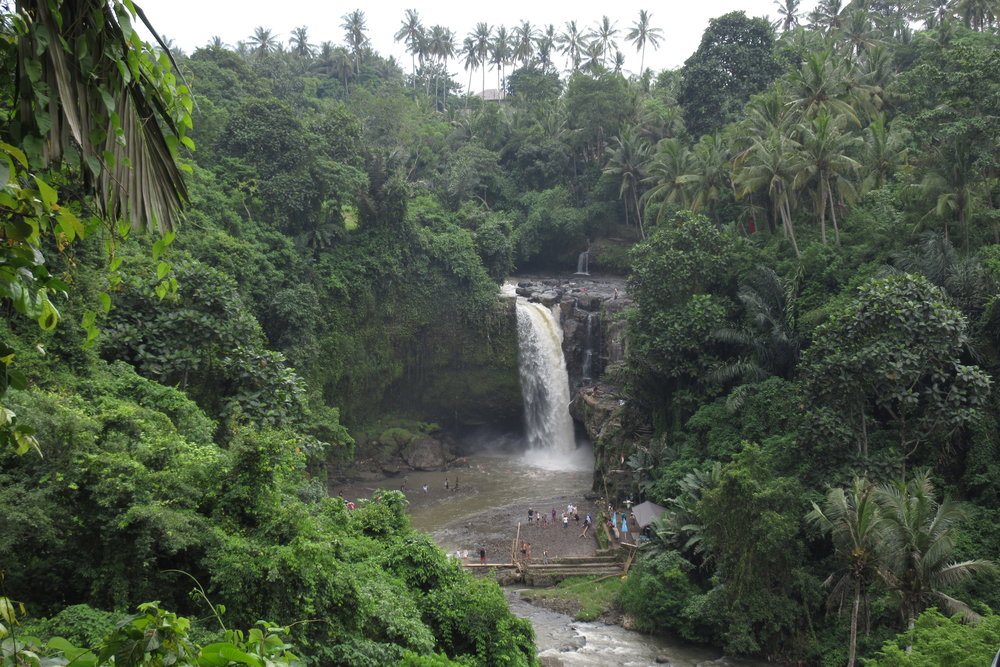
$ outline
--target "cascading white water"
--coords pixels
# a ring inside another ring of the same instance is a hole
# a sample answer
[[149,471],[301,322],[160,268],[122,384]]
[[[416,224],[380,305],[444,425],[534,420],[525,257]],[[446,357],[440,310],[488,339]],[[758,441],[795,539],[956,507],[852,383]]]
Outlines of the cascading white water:
[[532,303],[523,297],[516,295],[516,285],[507,282],[501,291],[505,296],[516,297],[516,307],[519,347],[519,372],[523,398],[528,451],[525,458],[529,463],[552,469],[573,469],[591,464],[577,447],[572,419],[569,413],[569,380],[562,348],[562,330],[552,311],[540,303]]
[[526,425],[526,433],[529,449],[556,455],[571,453],[575,448],[574,428],[569,411],[569,383],[562,347],[562,331],[551,310],[541,304],[529,302],[521,296],[517,298],[517,312],[519,347],[519,369]]

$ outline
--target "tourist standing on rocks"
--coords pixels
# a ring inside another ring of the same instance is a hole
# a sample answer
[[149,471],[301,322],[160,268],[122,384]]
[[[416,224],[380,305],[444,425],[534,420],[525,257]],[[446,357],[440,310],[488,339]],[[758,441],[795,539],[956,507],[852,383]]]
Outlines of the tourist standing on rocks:
[[564,513],[562,516],[562,520],[563,526],[564,528],[568,528],[569,523],[569,519],[568,514]]
[[528,508],[528,523],[529,527],[532,524],[533,520],[534,512],[532,508]]
[[480,548],[479,552],[480,558],[480,563],[482,564],[486,564],[486,553],[485,548]]

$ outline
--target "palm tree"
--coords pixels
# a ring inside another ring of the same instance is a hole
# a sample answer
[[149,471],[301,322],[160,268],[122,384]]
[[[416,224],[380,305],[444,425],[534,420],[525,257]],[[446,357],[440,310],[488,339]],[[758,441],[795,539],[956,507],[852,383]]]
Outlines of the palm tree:
[[303,26],[294,29],[291,34],[292,36],[289,43],[292,48],[292,53],[296,56],[303,59],[313,57],[315,53],[315,45],[309,43],[307,32],[307,28]]
[[463,59],[463,68],[469,72],[469,82],[466,91],[466,108],[468,104],[468,98],[471,94],[471,84],[473,71],[480,67],[483,64],[479,57],[479,53],[476,42],[473,36],[469,35],[464,39],[460,54]]
[[557,44],[559,44],[561,52],[569,58],[571,65],[571,70],[574,72],[578,70],[581,62],[581,57],[586,45],[585,35],[579,29],[575,20],[572,20],[565,23],[565,31],[556,37]]
[[607,54],[618,47],[614,39],[618,32],[616,24],[611,22],[608,16],[604,15],[601,21],[590,36],[600,42],[603,56],[602,65],[606,65]]
[[788,78],[788,105],[797,109],[805,116],[814,117],[824,112],[833,116],[844,115],[856,124],[860,124],[857,114],[852,104],[853,100],[845,84],[846,76],[843,64],[831,51],[821,51],[808,54],[801,67],[791,73]]
[[552,53],[555,46],[556,35],[555,34],[555,28],[553,24],[549,24],[544,31],[536,37],[536,50],[538,55],[538,59],[544,71],[548,71],[553,66],[552,57]]
[[448,71],[448,61],[456,55],[455,33],[450,28],[444,28],[440,40],[437,41],[437,55],[442,61],[442,72],[444,77],[443,94],[444,97],[443,105],[446,109],[448,96],[448,90],[450,83],[450,75]]
[[733,192],[731,160],[731,152],[728,141],[718,132],[708,135],[704,135],[694,149],[694,171],[690,180],[692,195],[691,210],[696,213],[703,205],[710,209],[712,219],[719,225],[717,205],[725,192]]
[[515,28],[513,33],[514,43],[512,54],[514,60],[519,60],[523,66],[527,66],[534,54],[535,45],[536,31],[529,21],[523,21],[519,27]]
[[949,217],[953,216],[962,230],[964,237],[963,242],[967,248],[969,241],[968,222],[975,208],[977,192],[979,185],[973,160],[975,153],[966,138],[952,138],[934,147],[925,162],[926,171],[921,184],[921,192],[935,203],[925,218],[933,214],[944,221],[944,234],[947,239],[949,235]]
[[616,49],[613,62],[613,70],[615,74],[621,74],[624,66],[625,60],[625,56],[621,51]]
[[842,0],[820,0],[813,12],[810,15],[810,21],[811,27],[820,30],[827,35],[835,34],[840,31],[844,21],[845,9]]
[[644,211],[648,209],[651,203],[660,202],[661,204],[657,217],[657,221],[661,220],[667,211],[663,204],[676,204],[683,208],[690,207],[689,184],[694,170],[691,153],[680,140],[673,138],[660,140],[656,153],[646,166],[647,176],[643,182],[654,184],[640,199]]
[[850,489],[834,488],[828,491],[822,509],[815,503],[805,518],[826,533],[830,533],[833,541],[837,568],[824,582],[823,586],[832,586],[829,601],[841,608],[846,598],[851,600],[850,636],[847,667],[853,667],[856,660],[857,634],[859,616],[868,609],[866,587],[879,575],[880,555],[884,534],[884,528],[874,485],[862,478],[854,478]]
[[355,69],[355,74],[360,76],[360,59],[363,48],[369,43],[369,39],[365,33],[367,31],[365,13],[361,10],[355,10],[341,17],[343,21],[341,28],[345,30],[345,41],[350,48],[354,57]]
[[510,49],[509,34],[505,26],[502,25],[497,28],[493,41],[490,45],[490,62],[497,66],[498,80],[498,87],[501,97],[505,96],[504,93],[505,66],[510,60]]
[[990,27],[995,26],[1000,18],[1000,7],[995,0],[957,0],[955,8],[967,27],[975,31],[983,31]]
[[603,64],[604,54],[601,42],[597,39],[592,39],[587,45],[583,53],[585,60],[580,67],[581,70],[594,74],[604,69]]
[[254,34],[249,37],[252,50],[256,58],[261,59],[271,54],[276,50],[278,45],[277,38],[273,36],[272,31],[261,26],[255,28]]
[[860,137],[839,131],[842,117],[834,118],[824,112],[799,126],[799,148],[798,153],[801,169],[797,172],[795,184],[797,188],[809,181],[815,182],[816,189],[814,197],[815,211],[820,223],[822,243],[826,244],[826,204],[830,205],[836,240],[839,245],[839,228],[836,221],[835,206],[831,181],[837,177],[837,182],[846,186],[848,173],[857,170],[862,165],[848,154],[858,150],[862,142]]
[[784,234],[791,242],[796,258],[800,256],[791,213],[791,204],[794,187],[795,165],[793,155],[799,146],[797,142],[777,131],[773,131],[766,139],[755,138],[748,149],[736,159],[736,180],[742,188],[741,196],[745,196],[761,188],[766,188],[772,208],[772,217],[781,221]]
[[487,23],[478,22],[474,32],[470,36],[474,40],[478,60],[482,68],[482,89],[485,90],[485,81],[486,65],[490,62],[490,58],[492,41],[492,29]]
[[799,24],[799,16],[798,12],[800,0],[774,0],[774,4],[778,5],[778,15],[781,17],[780,22],[782,26],[782,31],[786,32],[795,26]]
[[603,173],[620,177],[621,181],[619,192],[619,198],[625,201],[626,226],[629,221],[629,213],[630,205],[635,214],[637,226],[641,237],[645,238],[644,229],[639,202],[639,187],[644,175],[643,169],[648,159],[650,145],[640,134],[636,126],[627,126],[606,150],[608,154],[608,161]]
[[869,170],[863,182],[863,190],[881,189],[890,175],[900,166],[906,162],[907,148],[905,139],[899,131],[887,126],[884,114],[876,113],[864,131],[865,144],[864,149],[865,158],[861,163]]
[[860,56],[863,50],[881,43],[881,33],[875,26],[869,13],[863,9],[853,9],[848,13],[841,29],[841,37],[851,45],[856,56]]
[[401,27],[394,36],[394,41],[399,42],[401,41],[406,45],[407,51],[411,56],[411,69],[413,77],[413,85],[416,86],[416,63],[415,59],[416,55],[419,51],[419,45],[423,38],[423,27],[418,14],[416,10],[407,9]]
[[980,617],[964,603],[949,596],[942,591],[977,573],[996,570],[992,562],[984,560],[972,560],[961,562],[948,562],[956,547],[958,525],[970,516],[964,505],[948,499],[938,503],[928,473],[922,470],[904,485],[900,482],[880,487],[877,498],[883,518],[879,525],[885,540],[882,575],[886,584],[900,598],[900,611],[905,624],[911,629],[915,618],[929,603],[937,603],[950,614],[962,614],[967,621],[975,622]]
[[797,329],[795,315],[796,287],[794,282],[785,283],[770,267],[760,265],[740,283],[737,296],[743,307],[746,324],[736,327],[724,327],[715,331],[712,337],[719,342],[735,346],[744,352],[742,357],[723,363],[711,372],[710,379],[726,384],[742,382],[727,398],[727,407],[733,411],[741,407],[751,383],[759,382],[771,376],[790,379],[799,363],[802,339]]
[[650,26],[651,14],[644,10],[640,10],[639,15],[639,19],[635,23],[626,36],[627,40],[635,44],[637,51],[641,51],[641,61],[639,73],[640,77],[645,70],[644,63],[645,48],[647,43],[651,44],[654,50],[658,49],[659,43],[662,38],[662,30]]

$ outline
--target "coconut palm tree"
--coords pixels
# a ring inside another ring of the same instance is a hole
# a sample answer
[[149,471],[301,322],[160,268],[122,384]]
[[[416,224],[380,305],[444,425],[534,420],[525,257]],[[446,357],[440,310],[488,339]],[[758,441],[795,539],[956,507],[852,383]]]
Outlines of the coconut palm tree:
[[867,615],[868,605],[866,591],[870,583],[878,577],[880,572],[880,558],[885,532],[875,487],[864,478],[854,478],[849,489],[833,488],[828,491],[822,508],[814,502],[806,519],[832,537],[837,567],[824,582],[824,587],[832,587],[828,601],[841,609],[845,600],[851,600],[850,636],[847,667],[853,667],[856,660],[858,618],[863,614]]
[[308,39],[307,28],[303,26],[295,28],[292,32],[289,42],[291,49],[293,55],[303,59],[312,58],[315,54],[315,45],[309,43]]
[[512,56],[514,60],[519,60],[523,66],[527,66],[534,54],[536,38],[536,31],[529,21],[523,21],[520,26],[514,29],[513,34],[514,43],[512,51]]
[[719,224],[717,205],[725,192],[732,192],[734,188],[732,178],[731,151],[729,142],[718,132],[703,136],[693,151],[694,171],[689,181],[692,193],[691,208],[694,213],[704,206],[709,209],[712,219]]
[[510,61],[511,50],[510,45],[510,36],[505,26],[502,25],[497,28],[492,42],[490,45],[490,62],[497,66],[498,82],[498,88],[502,97],[504,96],[505,67]]
[[964,505],[947,498],[939,503],[936,499],[934,487],[926,471],[916,473],[906,484],[899,482],[879,488],[877,497],[882,517],[879,525],[884,538],[882,578],[889,588],[899,597],[902,620],[911,629],[918,614],[931,603],[939,605],[950,614],[961,614],[967,621],[974,622],[980,617],[964,603],[947,595],[942,591],[977,573],[996,570],[992,562],[984,560],[948,562],[956,547],[958,526],[970,516]]
[[830,35],[838,33],[842,27],[845,19],[845,8],[842,0],[820,0],[813,12],[810,15],[810,27],[822,31],[825,35]]
[[579,69],[582,55],[586,46],[586,37],[579,29],[575,20],[566,21],[565,30],[556,37],[556,42],[559,46],[562,53],[569,59],[571,66],[571,71],[575,72]]
[[798,142],[778,131],[772,131],[767,138],[755,138],[748,149],[738,156],[735,162],[736,170],[736,180],[741,189],[741,196],[746,196],[759,189],[766,189],[771,205],[773,218],[781,221],[784,234],[790,241],[797,259],[800,255],[792,218],[791,207],[794,191],[794,179],[796,171],[794,156],[799,147]]
[[485,80],[486,66],[490,61],[492,38],[492,29],[486,22],[479,22],[476,26],[475,31],[469,35],[474,41],[478,60],[482,69],[482,89],[485,90]]
[[[466,100],[471,94],[471,84],[473,72],[483,64],[479,58],[477,45],[473,36],[469,35],[464,39],[462,47],[459,53],[462,58],[463,68],[469,72],[469,82],[466,91]],[[467,100],[466,107],[469,104]]]
[[788,105],[795,108],[807,117],[815,117],[823,113],[833,116],[844,115],[856,125],[861,125],[853,105],[854,100],[845,83],[847,78],[844,62],[830,51],[821,51],[808,54],[805,60],[799,68],[790,73],[788,80]]
[[955,9],[968,28],[980,32],[997,25],[1000,20],[1000,7],[996,0],[958,0],[955,5]]
[[933,215],[944,221],[944,235],[948,239],[950,217],[958,223],[964,236],[963,241],[967,248],[969,241],[968,222],[975,208],[979,182],[976,176],[977,171],[973,162],[975,153],[966,138],[953,138],[942,142],[931,150],[925,161],[926,170],[921,185],[921,191],[933,204],[926,217]]
[[456,55],[456,49],[455,34],[450,28],[445,28],[438,47],[437,53],[442,62],[444,81],[444,106],[446,109],[448,96],[448,90],[450,83],[450,74],[448,71],[448,61]]
[[639,14],[639,18],[633,25],[626,36],[627,40],[635,44],[637,51],[641,51],[641,58],[639,74],[641,77],[645,70],[644,63],[645,47],[648,42],[654,50],[658,49],[660,41],[663,37],[661,28],[650,27],[651,14],[644,10],[640,10]]
[[799,16],[798,12],[799,8],[800,0],[774,0],[774,4],[778,6],[777,12],[780,18],[779,21],[782,27],[782,31],[786,32],[795,26],[799,24]]
[[850,45],[855,55],[860,56],[863,50],[882,43],[881,33],[875,25],[869,12],[863,9],[853,9],[848,12],[840,31],[840,37]]
[[617,44],[614,38],[618,33],[616,26],[616,22],[611,22],[608,16],[604,15],[593,32],[590,35],[592,39],[600,42],[601,46],[601,53],[603,54],[602,65],[606,66],[606,60],[607,56],[612,50],[617,48]]
[[619,198],[625,201],[626,226],[629,222],[629,212],[630,206],[635,214],[636,223],[641,237],[645,238],[644,229],[639,202],[639,189],[644,176],[644,167],[648,159],[650,144],[641,135],[636,126],[629,125],[625,127],[620,135],[614,138],[611,146],[607,147],[608,161],[603,173],[621,178]]
[[277,38],[273,35],[271,30],[258,25],[255,29],[254,34],[249,37],[251,49],[255,57],[259,59],[266,57],[276,51],[278,46]]
[[890,175],[899,167],[905,164],[908,152],[905,138],[902,133],[887,125],[885,115],[877,112],[863,132],[864,140],[864,158],[862,162],[867,171],[862,184],[864,190],[881,189]]
[[413,85],[416,86],[416,56],[420,49],[419,45],[423,38],[423,26],[416,10],[407,9],[400,28],[394,36],[394,41],[398,42],[402,41],[405,44],[407,51],[411,56],[411,68],[413,79]]
[[597,74],[599,70],[603,71],[604,67],[602,63],[604,59],[603,47],[599,39],[593,39],[587,45],[583,53],[584,59],[580,67],[581,70],[593,74]]
[[676,204],[684,209],[690,206],[689,186],[694,169],[691,153],[678,138],[660,140],[655,154],[646,166],[647,177],[642,182],[652,184],[651,188],[643,194],[640,200],[645,212],[653,202],[661,204],[657,217],[657,221],[661,220],[666,213],[667,207],[662,204]]
[[538,60],[542,67],[543,71],[548,71],[553,67],[552,54],[555,47],[555,42],[556,38],[554,24],[549,24],[544,31],[537,35],[536,40],[536,51],[538,55]]
[[360,59],[363,48],[369,44],[369,39],[366,33],[367,29],[365,13],[361,10],[355,10],[341,17],[343,21],[341,28],[345,30],[345,41],[353,54],[355,67],[355,76],[360,75]]
[[798,127],[799,143],[798,156],[800,165],[795,182],[796,190],[808,182],[815,185],[814,206],[820,225],[822,242],[826,245],[826,211],[829,203],[837,243],[839,244],[839,229],[836,219],[832,182],[836,178],[838,183],[844,186],[851,182],[847,177],[860,168],[861,164],[849,154],[859,152],[863,142],[861,137],[840,131],[843,117],[832,117],[824,112],[815,118],[804,122]]

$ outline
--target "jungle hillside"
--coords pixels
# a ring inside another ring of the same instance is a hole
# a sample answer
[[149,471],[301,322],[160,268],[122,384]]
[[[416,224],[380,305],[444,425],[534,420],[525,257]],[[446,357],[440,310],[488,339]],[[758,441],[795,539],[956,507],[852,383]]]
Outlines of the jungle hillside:
[[[350,510],[327,482],[371,458],[390,436],[518,424],[522,409],[511,320],[497,293],[511,275],[571,273],[580,252],[589,251],[590,270],[627,279],[626,355],[599,379],[621,399],[616,430],[595,441],[595,482],[664,507],[615,602],[641,629],[784,665],[987,665],[1000,642],[1000,430],[1000,9],[996,0],[821,0],[809,13],[783,0],[778,23],[736,11],[713,19],[682,68],[644,70],[645,51],[662,43],[670,9],[643,10],[629,27],[598,17],[567,17],[563,25],[480,26],[465,36],[406,12],[395,37],[414,57],[403,64],[372,51],[362,8],[343,15],[342,41],[313,44],[308,25],[282,36],[263,26],[234,46],[216,39],[188,54],[172,47],[131,0],[0,1],[0,498],[0,665],[536,665],[531,623],[512,615],[496,581],[471,576],[410,524],[403,493],[386,489]],[[471,94],[472,77],[495,80],[495,95]]]

